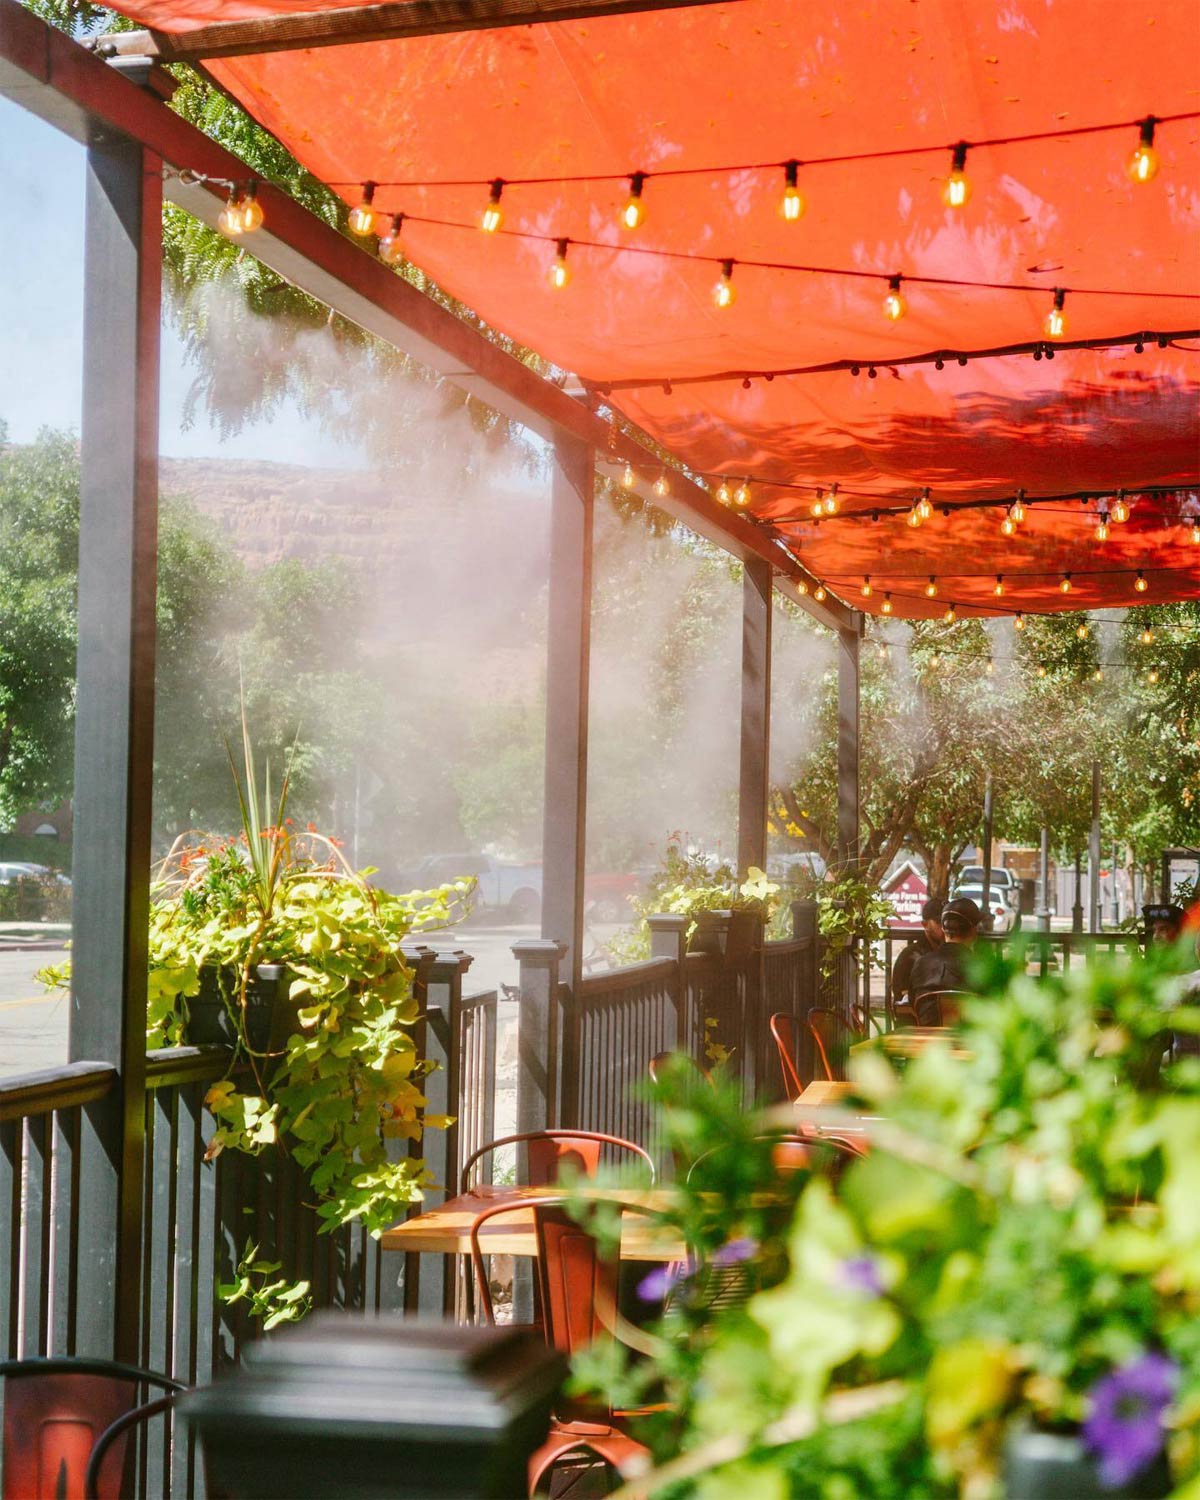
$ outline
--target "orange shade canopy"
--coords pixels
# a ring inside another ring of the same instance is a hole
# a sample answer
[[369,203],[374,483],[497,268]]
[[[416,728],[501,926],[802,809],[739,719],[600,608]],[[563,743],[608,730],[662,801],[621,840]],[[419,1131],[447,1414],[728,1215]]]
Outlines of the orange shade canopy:
[[[1200,414],[1200,6],[1184,0],[863,0],[819,6],[780,0],[738,3],[231,58],[209,63],[212,75],[317,176],[355,204],[370,180],[379,230],[398,213],[407,257],[490,323],[579,377],[699,475],[750,480],[748,515],[771,527],[830,591],[867,610],[939,614],[951,599],[968,614],[1159,602],[1200,594]],[[214,22],[337,7],[286,0],[131,0],[120,7],[140,22],[177,33]],[[956,141],[966,142],[967,203],[948,207],[943,195]],[[1158,172],[1133,182],[1128,164],[1151,114]],[[633,173],[643,173],[640,226],[621,225]],[[495,179],[501,181],[499,232],[481,232],[480,218]],[[1026,518],[1003,535],[1004,504],[1025,493]],[[812,516],[817,491],[837,483],[836,512]],[[1123,490],[1130,518],[1095,534]],[[932,515],[913,528],[908,511],[927,489]],[[1062,336],[1045,331],[1057,289],[1061,289]],[[902,317],[884,310],[898,275]]]

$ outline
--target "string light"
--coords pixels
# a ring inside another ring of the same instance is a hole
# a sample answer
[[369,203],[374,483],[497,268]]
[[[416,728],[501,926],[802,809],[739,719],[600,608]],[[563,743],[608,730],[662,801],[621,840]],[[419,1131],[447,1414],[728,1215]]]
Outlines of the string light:
[[733,271],[734,263],[732,259],[727,259],[722,262],[721,274],[713,289],[712,294],[715,305],[720,309],[725,309],[732,306],[736,300],[737,292],[733,282]]
[[965,172],[965,167],[968,145],[966,141],[959,141],[952,149],[952,169],[943,187],[942,196],[945,206],[956,209],[964,207],[971,197],[972,185]]
[[263,220],[261,207],[252,195],[253,184],[244,190],[231,183],[227,200],[218,218],[218,225],[222,232],[231,237],[238,237],[260,227]]
[[1015,615],[1013,620],[1014,628],[1019,631],[1024,631],[1026,622],[1022,612],[1018,611]]
[[861,586],[860,592],[863,597],[870,597],[873,593],[869,575],[866,575]]
[[930,497],[930,491],[927,486],[922,492],[921,496],[917,502],[916,507],[918,513],[922,521],[929,519],[933,513],[933,506]]
[[814,517],[818,517],[822,515],[824,511],[824,493],[822,489],[818,488],[815,498],[810,507],[811,513]]
[[937,583],[935,577],[931,576],[925,586],[924,591],[926,597],[931,598],[937,596]]
[[1095,670],[1093,676],[1093,680],[1098,682],[1103,680],[1103,672],[1102,668],[1098,666]]
[[1018,489],[1015,499],[1010,508],[1010,513],[1014,522],[1019,523],[1023,522],[1026,517],[1026,508],[1024,504],[1025,491],[1022,489]]
[[556,243],[556,255],[549,273],[550,283],[553,289],[560,290],[566,287],[570,280],[571,273],[567,263],[567,255],[569,240],[562,236]]
[[620,221],[622,227],[631,231],[640,227],[645,220],[645,208],[642,195],[646,174],[636,171],[630,178],[630,195],[621,212]]
[[1134,584],[1135,591],[1144,592],[1148,589],[1148,584],[1143,573],[1139,569]]
[[744,508],[750,504],[751,494],[748,481],[744,481],[737,488],[734,492],[733,497],[734,504],[740,508]]
[[1063,575],[1059,585],[1060,591],[1064,594],[1070,593],[1072,589],[1072,585],[1071,574],[1068,572]]
[[728,506],[731,502],[732,496],[728,481],[722,480],[716,492],[716,499],[721,505]]
[[891,321],[897,321],[904,317],[907,310],[907,302],[901,290],[901,276],[897,274],[889,277],[889,289],[884,299],[883,308],[886,317]]
[[369,236],[373,232],[375,221],[375,212],[373,207],[376,185],[373,181],[363,184],[361,200],[350,212],[348,218],[348,227],[353,234],[361,238]]
[[882,603],[881,608],[882,613],[890,616],[893,612],[893,606],[890,592],[885,592]]
[[1047,337],[1057,340],[1065,337],[1068,325],[1064,310],[1066,290],[1062,288],[1055,288],[1053,295],[1053,305],[1046,317],[1043,326]]
[[985,670],[987,675],[990,676],[994,675],[995,671],[995,664],[993,658],[989,656],[987,659]]
[[1039,663],[1036,669],[1036,676],[1043,679],[1047,674],[1047,670],[1045,666]]
[[1015,532],[1017,528],[1017,524],[1012,514],[1011,506],[1006,512],[1004,517],[1001,522],[1000,531],[1006,537],[1011,537]]
[[1109,536],[1109,516],[1107,511],[1100,511],[1099,518],[1095,530],[1095,539],[1100,542],[1106,541]]
[[1125,499],[1125,492],[1120,490],[1111,508],[1111,518],[1114,523],[1122,524],[1128,521],[1130,512],[1129,507]]
[[823,506],[825,514],[830,515],[836,514],[838,507],[838,483],[834,481],[824,501]]
[[627,489],[633,489],[636,483],[636,474],[631,464],[627,462],[624,468],[621,479],[622,486]]
[[996,597],[1002,597],[1005,591],[1004,585],[1003,575],[997,574],[992,593]]
[[1154,146],[1154,138],[1156,121],[1154,116],[1148,116],[1139,122],[1140,142],[1129,158],[1126,167],[1127,175],[1135,184],[1143,184],[1152,181],[1158,173],[1160,162],[1158,153]]
[[827,597],[827,592],[822,583],[818,582],[813,595],[814,599],[818,602],[823,602]]
[[945,611],[943,617],[944,622],[951,625],[955,623],[957,619],[956,605],[952,601]]
[[780,215],[786,222],[796,222],[803,216],[806,206],[805,200],[798,188],[798,173],[799,161],[790,160],[784,164],[785,176],[785,187],[779,206]]
[[1152,668],[1147,675],[1147,679],[1150,684],[1156,684],[1159,680],[1159,673],[1156,668]]
[[393,216],[387,231],[378,241],[378,252],[380,260],[389,265],[394,266],[400,264],[404,257],[404,253],[401,236],[404,215],[400,213]]
[[261,228],[264,221],[264,213],[257,197],[258,181],[252,180],[246,184],[240,202],[243,233],[252,233]]
[[918,502],[914,502],[912,508],[909,512],[906,519],[906,524],[911,528],[916,529],[920,527],[923,519]]
[[1152,645],[1155,639],[1155,635],[1153,630],[1147,627],[1141,633],[1139,639],[1142,645]]
[[662,499],[670,494],[670,483],[664,470],[656,480],[653,489],[655,494]]
[[1082,641],[1088,639],[1090,632],[1089,625],[1085,622],[1081,622],[1076,631],[1077,638]]
[[1193,516],[1184,523],[1190,526],[1190,532],[1191,542],[1200,546],[1200,516]]
[[493,234],[499,231],[504,221],[504,216],[500,201],[505,184],[504,179],[496,178],[491,183],[488,201],[481,215],[480,226],[486,233]]

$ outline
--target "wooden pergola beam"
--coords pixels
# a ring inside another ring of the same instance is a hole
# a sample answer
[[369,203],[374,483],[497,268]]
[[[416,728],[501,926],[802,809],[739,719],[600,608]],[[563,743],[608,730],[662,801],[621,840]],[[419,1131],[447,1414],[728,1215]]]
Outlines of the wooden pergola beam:
[[511,26],[595,19],[638,12],[731,2],[731,0],[392,0],[388,3],[216,23],[176,33],[144,30],[107,34],[94,45],[103,56],[149,56],[165,62],[187,62],[382,41]]

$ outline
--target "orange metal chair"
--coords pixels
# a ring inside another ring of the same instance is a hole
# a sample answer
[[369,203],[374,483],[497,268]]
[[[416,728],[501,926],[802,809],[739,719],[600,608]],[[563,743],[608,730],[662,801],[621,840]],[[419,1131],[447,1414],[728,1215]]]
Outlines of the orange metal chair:
[[822,1007],[811,1007],[806,1022],[825,1079],[832,1082],[838,1076],[830,1059],[842,1024],[836,1012]]
[[0,1376],[4,1382],[3,1448],[3,1500],[118,1500],[129,1491],[124,1483],[128,1429],[164,1409],[161,1399],[138,1405],[139,1388],[149,1385],[169,1392],[169,1401],[186,1387],[167,1376],[111,1361],[69,1358],[32,1358],[0,1362]]
[[803,1092],[805,1086],[800,1077],[796,1062],[797,1052],[797,1035],[795,1019],[788,1013],[776,1012],[769,1019],[769,1027],[777,1048],[785,1094],[789,1102],[795,1102]]
[[935,991],[927,991],[914,998],[914,1008],[921,1026],[954,1026],[959,1019],[963,1002],[975,997],[970,991],[948,989]]
[[[617,1326],[619,1256],[602,1256],[594,1238],[565,1212],[566,1198],[549,1198],[526,1205],[499,1204],[483,1211],[472,1223],[470,1234],[471,1257],[484,1318],[494,1323],[494,1312],[480,1237],[481,1226],[499,1216],[532,1209],[537,1247],[536,1273],[547,1345],[570,1358],[599,1338],[610,1334]],[[571,1455],[593,1453],[618,1470],[631,1460],[647,1460],[648,1450],[629,1435],[624,1424],[639,1411],[621,1411],[575,1399],[564,1399],[553,1414],[548,1438],[529,1461],[529,1491],[532,1496],[556,1464]],[[632,1203],[618,1205],[624,1209],[645,1214],[645,1208]]]
[[466,1161],[461,1173],[460,1190],[463,1194],[470,1190],[472,1169],[481,1158],[501,1147],[524,1143],[527,1149],[527,1186],[554,1186],[560,1182],[562,1169],[568,1166],[581,1176],[594,1177],[598,1171],[602,1148],[608,1147],[644,1161],[652,1186],[656,1175],[653,1161],[649,1154],[637,1144],[609,1134],[580,1130],[548,1130],[510,1135],[496,1139],[481,1146]]

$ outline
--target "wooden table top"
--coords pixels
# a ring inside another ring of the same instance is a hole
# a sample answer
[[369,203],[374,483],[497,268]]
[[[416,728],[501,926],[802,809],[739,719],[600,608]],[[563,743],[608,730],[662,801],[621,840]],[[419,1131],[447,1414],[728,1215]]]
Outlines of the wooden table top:
[[[382,1250],[470,1255],[470,1225],[483,1210],[502,1204],[513,1206],[514,1212],[489,1221],[480,1231],[481,1248],[488,1254],[505,1254],[536,1259],[537,1251],[530,1203],[539,1197],[564,1197],[562,1188],[498,1187],[483,1185],[385,1230],[379,1242]],[[621,1254],[623,1259],[667,1262],[685,1259],[686,1251],[682,1241],[647,1218],[629,1212],[623,1220]],[[615,1190],[594,1189],[585,1194],[598,1200],[613,1196],[624,1203],[640,1204],[650,1211],[666,1207],[670,1195],[665,1189]]]
[[797,1107],[821,1107],[843,1101],[852,1091],[854,1085],[843,1081],[815,1080],[806,1087],[796,1102]]
[[907,1058],[917,1057],[930,1046],[950,1043],[952,1056],[964,1059],[971,1057],[971,1053],[955,1045],[957,1034],[954,1028],[946,1027],[931,1028],[906,1028],[866,1039],[850,1046],[851,1056],[867,1050],[882,1050],[893,1056]]

